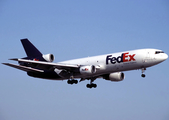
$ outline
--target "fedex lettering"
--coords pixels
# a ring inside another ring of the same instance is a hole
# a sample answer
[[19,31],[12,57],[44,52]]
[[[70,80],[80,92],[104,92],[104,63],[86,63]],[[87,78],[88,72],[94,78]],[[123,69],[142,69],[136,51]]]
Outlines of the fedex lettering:
[[118,63],[131,61],[135,61],[135,60],[134,56],[137,54],[130,55],[128,51],[127,53],[122,53],[122,55],[117,57],[112,57],[112,55],[108,55],[106,58],[106,64],[110,64],[109,63],[110,60],[110,63],[115,64],[117,62]]

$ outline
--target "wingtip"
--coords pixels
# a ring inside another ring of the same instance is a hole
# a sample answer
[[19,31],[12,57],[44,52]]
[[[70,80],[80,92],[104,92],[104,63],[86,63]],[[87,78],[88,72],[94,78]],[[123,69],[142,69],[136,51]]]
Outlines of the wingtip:
[[9,59],[9,60],[18,61],[18,58],[11,58],[13,59]]
[[3,63],[1,64],[9,66],[9,63]]

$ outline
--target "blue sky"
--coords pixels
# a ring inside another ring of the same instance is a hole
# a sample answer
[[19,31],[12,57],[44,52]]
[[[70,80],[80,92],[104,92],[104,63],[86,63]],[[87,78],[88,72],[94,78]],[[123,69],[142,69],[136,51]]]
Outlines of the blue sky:
[[[110,0],[87,0],[83,1],[77,0],[64,0],[60,1],[56,0],[31,0],[27,1],[23,0],[0,0],[0,35],[1,39],[0,50],[1,56],[0,63],[7,62],[16,63],[7,59],[12,58],[20,58],[26,56],[19,39],[28,38],[43,54],[51,53],[55,55],[55,62],[77,58],[135,49],[146,48],[154,48],[161,49],[169,55],[169,2],[166,0],[144,0],[140,1],[134,0],[122,0],[118,1]],[[141,78],[141,70],[125,72],[125,80],[120,82],[112,82],[101,79],[97,79],[95,82],[99,86],[95,89],[87,89],[86,85],[89,81],[82,82],[77,85],[68,85],[66,81],[53,81],[28,77],[25,72],[8,67],[1,64],[0,69],[1,73],[0,78],[0,120],[44,120],[48,119],[53,120],[73,120],[77,119],[84,120],[91,120],[95,119],[100,120],[106,119],[107,120],[124,120],[128,119],[133,120],[151,120],[169,120],[169,78],[168,69],[169,63],[167,59],[166,61],[156,66],[147,69],[146,74],[146,78]]]

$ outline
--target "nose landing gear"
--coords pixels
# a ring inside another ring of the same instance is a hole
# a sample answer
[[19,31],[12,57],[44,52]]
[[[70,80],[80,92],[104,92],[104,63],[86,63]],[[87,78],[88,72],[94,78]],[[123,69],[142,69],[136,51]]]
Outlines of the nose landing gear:
[[142,73],[141,77],[145,78],[146,75],[144,73],[146,69],[147,68],[142,68],[141,71],[142,69]]

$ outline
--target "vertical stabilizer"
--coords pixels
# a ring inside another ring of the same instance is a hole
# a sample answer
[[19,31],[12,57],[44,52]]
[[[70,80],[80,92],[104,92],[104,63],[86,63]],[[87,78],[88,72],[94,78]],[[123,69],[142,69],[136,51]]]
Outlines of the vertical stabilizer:
[[42,56],[42,54],[31,42],[27,39],[21,39],[22,44],[27,55],[27,57],[35,57],[33,58],[38,57]]

